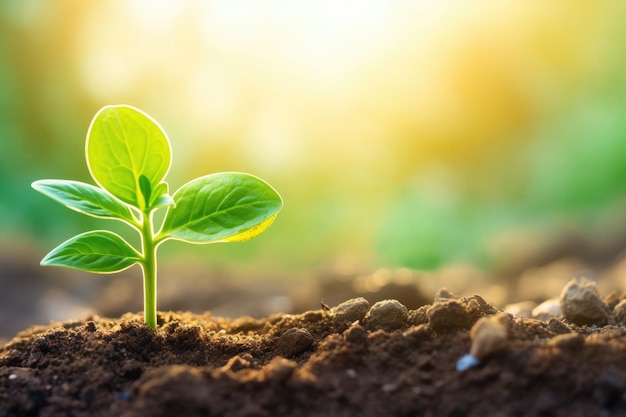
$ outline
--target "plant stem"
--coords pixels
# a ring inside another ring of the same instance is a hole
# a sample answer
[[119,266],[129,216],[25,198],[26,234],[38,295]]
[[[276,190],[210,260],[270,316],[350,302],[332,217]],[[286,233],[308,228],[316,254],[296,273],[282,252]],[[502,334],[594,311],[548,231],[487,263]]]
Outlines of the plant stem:
[[155,330],[157,322],[156,317],[157,311],[156,306],[157,286],[156,288],[157,273],[156,254],[157,246],[154,241],[154,236],[152,222],[152,214],[150,210],[142,214],[143,219],[142,232],[142,243],[144,260],[142,264],[142,268],[144,277],[144,320],[147,325]]

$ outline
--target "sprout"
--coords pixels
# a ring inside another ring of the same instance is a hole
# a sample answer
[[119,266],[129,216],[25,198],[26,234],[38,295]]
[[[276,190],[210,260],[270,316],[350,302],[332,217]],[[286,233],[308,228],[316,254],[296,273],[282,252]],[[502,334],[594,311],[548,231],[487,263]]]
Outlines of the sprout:
[[[141,265],[144,281],[144,320],[152,329],[156,328],[157,247],[169,238],[196,244],[243,241],[259,235],[273,222],[282,206],[282,199],[272,187],[261,179],[245,173],[229,172],[217,173],[194,179],[181,187],[170,197],[168,184],[164,180],[171,166],[171,149],[169,140],[163,128],[146,113],[127,105],[103,107],[95,116],[88,130],[86,142],[86,159],[89,171],[97,186],[75,181],[46,179],[33,182],[33,188],[73,210],[93,217],[120,220],[136,230],[141,237],[141,250],[136,249],[116,233],[104,230],[90,231],[71,238],[54,249],[43,258],[41,265],[66,267],[101,274],[120,272],[136,264]],[[168,210],[160,226],[154,222],[154,212],[160,209]]]

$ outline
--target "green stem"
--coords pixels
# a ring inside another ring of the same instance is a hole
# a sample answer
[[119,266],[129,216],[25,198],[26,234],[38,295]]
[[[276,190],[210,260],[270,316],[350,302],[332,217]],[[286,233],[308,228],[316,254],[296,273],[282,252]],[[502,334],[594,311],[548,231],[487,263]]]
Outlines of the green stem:
[[154,235],[152,223],[152,213],[149,211],[143,213],[142,240],[143,254],[144,260],[142,264],[144,279],[144,319],[146,324],[153,329],[156,329],[157,320],[156,319],[157,311],[156,306],[157,286],[156,288],[157,273],[156,254],[157,246],[154,240]]

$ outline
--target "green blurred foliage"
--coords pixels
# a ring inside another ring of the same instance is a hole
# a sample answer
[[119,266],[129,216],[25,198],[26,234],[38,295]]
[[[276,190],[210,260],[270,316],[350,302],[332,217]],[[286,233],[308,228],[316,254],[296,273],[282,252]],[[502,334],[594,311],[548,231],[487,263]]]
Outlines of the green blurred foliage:
[[[489,268],[516,251],[517,238],[544,239],[575,227],[586,233],[600,233],[622,223],[626,194],[626,8],[622,2],[533,5],[470,5],[457,9],[418,1],[360,16],[345,8],[309,3],[301,10],[256,4],[248,12],[224,2],[185,2],[169,27],[150,31],[151,13],[177,2],[60,1],[6,0],[0,10],[0,237],[28,236],[44,249],[82,231],[100,227],[102,220],[86,219],[47,201],[30,189],[31,181],[42,178],[64,178],[91,182],[84,164],[84,140],[91,117],[105,104],[128,103],[143,109],[161,122],[170,137],[177,166],[169,175],[173,190],[194,177],[221,170],[252,172],[276,186],[286,203],[275,225],[260,238],[240,245],[195,250],[173,244],[163,258],[197,252],[209,264],[247,265],[250,269],[272,268],[289,270],[314,268],[335,257],[352,257],[374,264],[433,269],[453,262],[469,262]],[[122,12],[142,6],[143,15]],[[390,15],[391,24],[378,18]]]
[[453,173],[445,171],[430,175],[417,184],[411,184],[397,193],[382,230],[378,249],[383,258],[392,263],[417,268],[434,269],[456,262],[463,261],[490,269],[503,258],[515,256],[515,239],[500,243],[502,247],[494,250],[493,238],[503,233],[521,233],[524,237],[549,241],[551,236],[571,232],[574,228],[588,234],[590,239],[613,238],[616,226],[622,227],[626,214],[626,77],[621,74],[611,80],[604,80],[611,90],[580,99],[534,131],[532,140],[488,159],[470,183],[463,183],[463,171]]

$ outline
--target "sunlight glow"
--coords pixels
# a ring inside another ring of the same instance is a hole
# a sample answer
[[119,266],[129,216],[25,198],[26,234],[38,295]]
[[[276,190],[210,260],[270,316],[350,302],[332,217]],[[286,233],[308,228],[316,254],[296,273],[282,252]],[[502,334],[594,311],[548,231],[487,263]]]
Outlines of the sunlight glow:
[[[534,203],[548,210],[575,204],[586,208],[585,192],[605,199],[620,192],[622,174],[619,148],[622,132],[619,110],[623,100],[624,22],[626,11],[623,2],[551,2],[538,6],[535,2],[404,0],[72,0],[59,2],[29,1],[0,4],[7,64],[2,70],[10,127],[4,136],[25,138],[8,142],[8,153],[45,156],[46,162],[31,163],[41,169],[67,158],[61,150],[76,145],[84,121],[105,104],[129,103],[158,118],[171,137],[180,169],[172,173],[174,184],[211,172],[230,170],[253,172],[276,183],[292,206],[282,219],[298,234],[298,243],[307,241],[310,249],[297,247],[286,230],[283,250],[312,256],[344,245],[347,257],[358,257],[358,244],[382,254],[385,247],[406,266],[441,264],[467,249],[479,257],[478,240],[511,220],[510,210],[525,222],[529,214],[524,205]],[[483,213],[486,206],[498,208],[500,214]],[[483,251],[481,261],[491,258],[491,252]],[[379,250],[371,242],[378,235]]]
[[[381,175],[404,175],[433,157],[441,163],[471,164],[469,156],[515,137],[532,121],[546,95],[596,67],[574,47],[582,41],[591,43],[599,20],[586,21],[571,38],[564,40],[560,34],[572,24],[570,20],[557,19],[549,9],[545,14],[522,4],[510,5],[494,2],[481,8],[470,2],[460,2],[454,8],[433,0],[413,2],[350,1],[259,1],[225,0],[191,2],[141,0],[130,2],[99,2],[89,9],[76,42],[83,83],[92,96],[103,102],[135,100],[141,102],[163,97],[155,105],[176,116],[194,141],[218,158],[230,155],[227,144],[237,143],[250,163],[281,169],[305,168],[322,161],[325,169],[376,164]],[[586,13],[570,10],[571,18],[577,20]],[[176,103],[175,109],[169,109],[165,103]],[[569,78],[560,77],[565,67]],[[390,167],[382,161],[395,161]]]

